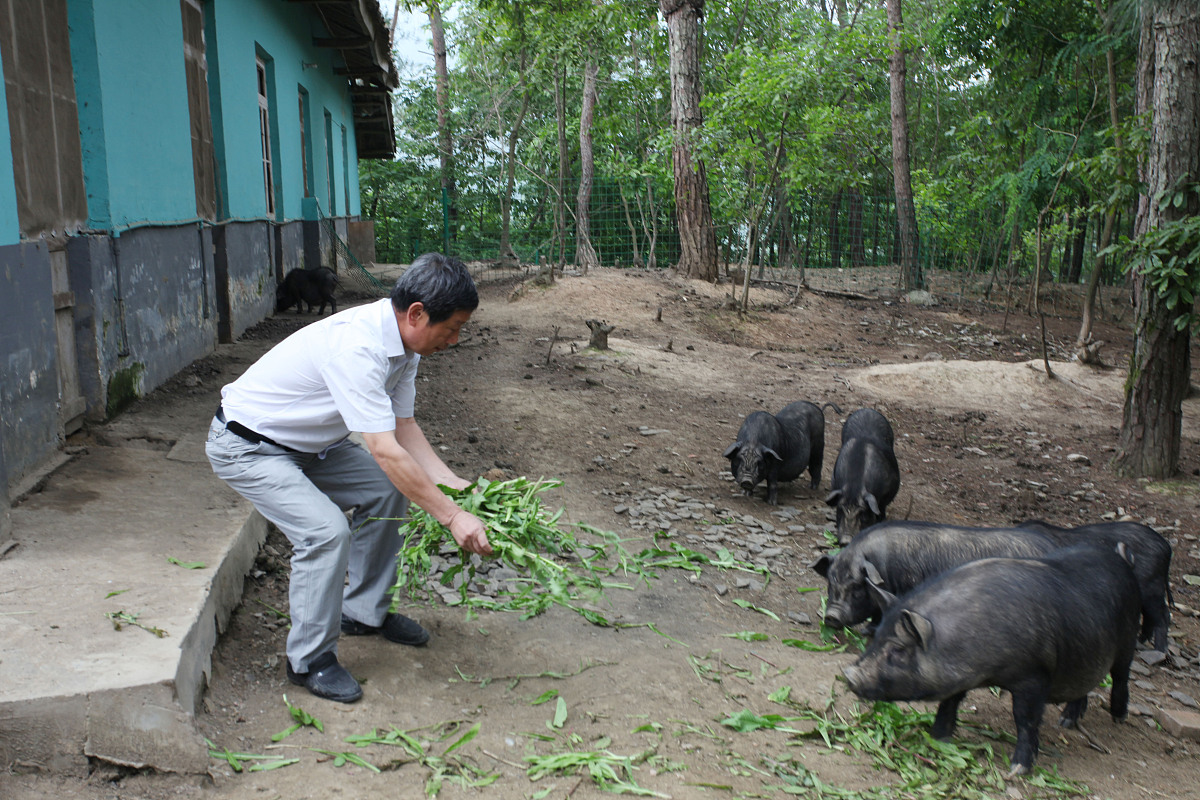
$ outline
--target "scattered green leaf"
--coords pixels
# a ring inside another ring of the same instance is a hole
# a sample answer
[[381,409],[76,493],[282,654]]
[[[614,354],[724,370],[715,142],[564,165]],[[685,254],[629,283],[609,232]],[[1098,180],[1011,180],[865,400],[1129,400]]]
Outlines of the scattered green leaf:
[[552,723],[553,728],[561,728],[567,719],[568,713],[567,705],[561,696],[557,698],[556,707]]
[[105,616],[111,620],[115,631],[121,631],[125,625],[132,625],[142,629],[154,635],[159,638],[163,638],[169,635],[165,630],[153,626],[147,625],[139,621],[140,612],[136,613],[130,613],[123,610],[112,612],[106,612]]
[[775,613],[757,606],[743,599],[735,598],[732,602],[736,605],[765,615],[779,622],[779,618]]

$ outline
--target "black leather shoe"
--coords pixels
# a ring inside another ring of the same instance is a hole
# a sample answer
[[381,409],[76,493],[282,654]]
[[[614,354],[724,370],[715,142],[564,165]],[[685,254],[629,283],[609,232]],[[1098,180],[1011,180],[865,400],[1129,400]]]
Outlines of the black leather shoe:
[[320,656],[309,665],[309,671],[304,673],[294,672],[289,660],[287,666],[287,677],[293,684],[304,686],[315,696],[343,703],[352,703],[361,698],[363,693],[359,684],[349,672],[339,664],[335,653],[329,652]]
[[343,614],[341,621],[341,629],[344,634],[355,636],[380,634],[389,641],[410,646],[422,646],[430,639],[429,633],[417,622],[401,614],[394,613],[387,615],[381,626],[370,626],[352,619]]

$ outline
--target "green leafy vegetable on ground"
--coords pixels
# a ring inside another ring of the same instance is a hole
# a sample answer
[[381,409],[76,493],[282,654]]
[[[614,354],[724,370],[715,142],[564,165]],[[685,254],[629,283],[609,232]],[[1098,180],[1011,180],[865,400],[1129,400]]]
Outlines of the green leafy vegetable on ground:
[[[764,756],[761,763],[774,775],[783,781],[787,793],[798,793],[801,788],[811,789],[817,797],[853,797],[859,800],[889,800],[894,797],[917,797],[942,800],[988,800],[1006,795],[1004,758],[996,753],[991,742],[1004,736],[986,728],[959,722],[960,735],[949,741],[934,740],[929,733],[934,714],[887,702],[876,702],[864,708],[855,702],[847,713],[836,712],[832,695],[826,709],[818,710],[792,699],[789,691],[780,689],[769,698],[787,707],[793,715],[757,715],[745,710],[722,721],[725,726],[741,731],[769,728],[788,731],[779,724],[784,721],[806,723],[812,727],[793,738],[801,740],[815,740],[827,747],[870,757],[877,769],[894,773],[897,782],[871,790],[852,792],[821,782],[817,774],[792,758],[777,760]],[[1055,772],[1037,766],[1021,794],[1028,798],[1056,798],[1068,795],[1084,796],[1091,792],[1085,785],[1062,778]],[[986,741],[976,741],[966,731],[978,733]]]
[[[460,507],[483,520],[496,559],[519,575],[498,591],[495,599],[470,593],[480,559],[458,549],[448,529],[423,510],[414,506],[399,531],[405,542],[399,553],[398,578],[393,590],[397,599],[402,595],[417,599],[433,599],[429,584],[437,559],[446,558],[453,562],[437,577],[442,585],[459,587],[455,604],[474,609],[521,612],[525,619],[539,614],[556,604],[571,609],[595,625],[609,627],[615,625],[595,607],[607,589],[632,589],[629,584],[612,580],[614,576],[648,583],[660,569],[673,568],[699,572],[703,566],[759,573],[769,579],[765,569],[739,560],[723,549],[711,557],[674,544],[644,549],[635,555],[626,550],[619,536],[585,524],[559,525],[564,509],[550,514],[542,505],[542,494],[562,485],[560,481],[522,477],[505,481],[479,480],[463,490],[440,487]],[[576,532],[587,535],[592,541],[581,541]]]
[[233,752],[225,748],[218,750],[210,740],[205,739],[209,752],[210,757],[226,762],[234,771],[240,773],[244,771],[249,772],[268,771],[298,763],[300,759],[296,758],[281,758],[275,755],[268,755],[239,752]]
[[271,736],[271,740],[276,743],[302,727],[311,726],[324,734],[323,723],[304,710],[290,703],[286,695],[283,695],[283,700],[295,722],[284,730]]
[[632,778],[637,764],[651,756],[652,752],[637,756],[619,756],[605,749],[598,748],[590,751],[561,752],[543,756],[535,755],[528,756],[524,759],[530,766],[527,773],[530,780],[535,781],[552,774],[569,775],[585,772],[601,790],[614,793],[659,797],[668,797],[640,786]]
[[106,612],[105,616],[111,620],[115,631],[121,631],[125,625],[131,625],[142,629],[154,635],[159,638],[163,638],[169,635],[166,631],[157,627],[148,625],[139,621],[140,612],[136,613],[130,613],[123,610],[112,612]]
[[[470,554],[460,550],[460,558],[439,577],[442,584],[449,585],[462,574],[459,588],[460,604],[478,607],[523,611],[527,617],[539,614],[555,603],[580,611],[579,603],[599,597],[604,587],[602,579],[608,571],[594,567],[595,547],[581,543],[572,533],[557,526],[563,510],[550,514],[543,509],[539,495],[562,484],[558,481],[531,481],[524,477],[506,481],[489,481],[482,479],[462,490],[440,487],[459,507],[483,520],[495,557],[523,577],[503,602],[471,597],[467,588],[477,571]],[[412,507],[407,521],[399,529],[404,542],[399,554],[398,579],[393,591],[416,598],[429,597],[428,583],[434,559],[453,539],[448,529],[421,508]]]
[[[349,736],[345,740],[359,748],[375,745],[384,745],[401,748],[413,760],[431,771],[425,783],[425,794],[429,797],[435,797],[447,782],[466,788],[476,788],[489,785],[499,779],[499,773],[488,772],[456,756],[451,759],[450,754],[471,741],[480,733],[481,723],[476,723],[460,735],[438,756],[433,751],[433,745],[459,734],[463,724],[457,721],[451,721],[427,727],[433,731],[432,736],[422,736],[417,732],[425,729],[403,730],[394,726],[383,734],[376,730],[370,734]],[[396,767],[397,761],[393,760],[387,767]]]

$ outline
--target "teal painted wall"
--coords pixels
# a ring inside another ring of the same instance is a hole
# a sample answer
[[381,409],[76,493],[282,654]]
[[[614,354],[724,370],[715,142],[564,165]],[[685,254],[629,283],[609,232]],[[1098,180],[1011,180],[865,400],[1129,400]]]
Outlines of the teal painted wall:
[[312,37],[328,35],[309,6],[272,0],[211,0],[209,29],[219,44],[214,58],[210,35],[209,56],[210,85],[215,81],[220,88],[219,108],[213,110],[222,209],[229,218],[256,219],[267,217],[259,143],[258,99],[255,58],[258,53],[270,58],[273,83],[273,164],[278,190],[276,219],[303,219],[304,166],[302,153],[299,88],[307,90],[310,121],[309,157],[314,161],[310,193],[320,201],[323,212],[329,214],[324,125],[315,124],[325,109],[331,113],[339,137],[338,125],[346,127],[351,170],[341,164],[341,140],[336,141],[333,170],[336,194],[340,199],[349,187],[352,208],[348,211],[338,201],[338,215],[359,214],[357,159],[352,133],[352,109],[346,78],[333,74],[333,52],[311,46]]
[[85,180],[89,196],[89,227],[120,230],[149,222],[161,224],[195,219],[196,215],[189,120],[179,4],[157,0],[68,0],[68,17],[72,32],[72,63],[80,105],[80,122]]
[[[0,245],[14,244],[19,242],[20,234],[12,157],[0,157]],[[8,117],[6,93],[2,63],[0,63],[0,154],[11,154],[10,124]]]
[[[148,223],[157,225],[187,222],[197,218],[179,3],[160,0],[67,0],[74,68],[91,229],[119,232]],[[304,176],[299,108],[299,88],[307,90],[310,116],[328,110],[334,122],[333,169],[326,169],[327,146],[323,127],[313,124],[308,144],[313,167],[310,191],[327,215],[331,174],[338,215],[359,214],[359,189],[349,90],[345,77],[333,75],[333,51],[312,47],[312,37],[329,35],[310,6],[273,0],[209,0],[206,25],[210,99],[217,166],[219,220],[267,220],[260,151],[255,58],[258,53],[270,58],[273,163],[276,189],[276,214],[269,218],[281,221],[303,218]],[[347,159],[342,159],[342,130],[346,137]]]

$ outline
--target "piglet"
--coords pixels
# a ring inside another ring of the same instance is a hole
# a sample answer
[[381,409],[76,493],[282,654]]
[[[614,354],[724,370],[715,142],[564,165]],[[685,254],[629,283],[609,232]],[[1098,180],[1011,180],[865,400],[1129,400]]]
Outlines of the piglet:
[[805,469],[809,471],[812,489],[818,487],[820,483],[824,451],[824,424],[823,408],[807,401],[797,401],[787,405],[777,415],[757,410],[746,416],[735,442],[722,453],[731,463],[731,472],[745,494],[749,497],[757,485],[765,480],[767,484],[767,503],[777,505],[778,483],[796,480]]
[[327,267],[318,267],[310,269],[301,268],[290,270],[277,289],[276,298],[276,312],[283,312],[294,305],[298,314],[302,311],[302,304],[307,305],[307,309],[310,313],[315,305],[319,305],[318,315],[323,314],[326,303],[330,305],[331,313],[336,313],[336,302],[334,292],[338,285],[339,281],[335,273]]
[[841,447],[835,463],[831,489],[824,502],[835,509],[837,537],[840,543],[845,544],[863,529],[886,518],[886,508],[896,496],[900,485],[899,467],[894,452],[894,435],[889,421],[876,409],[862,408],[852,413],[843,425]]

